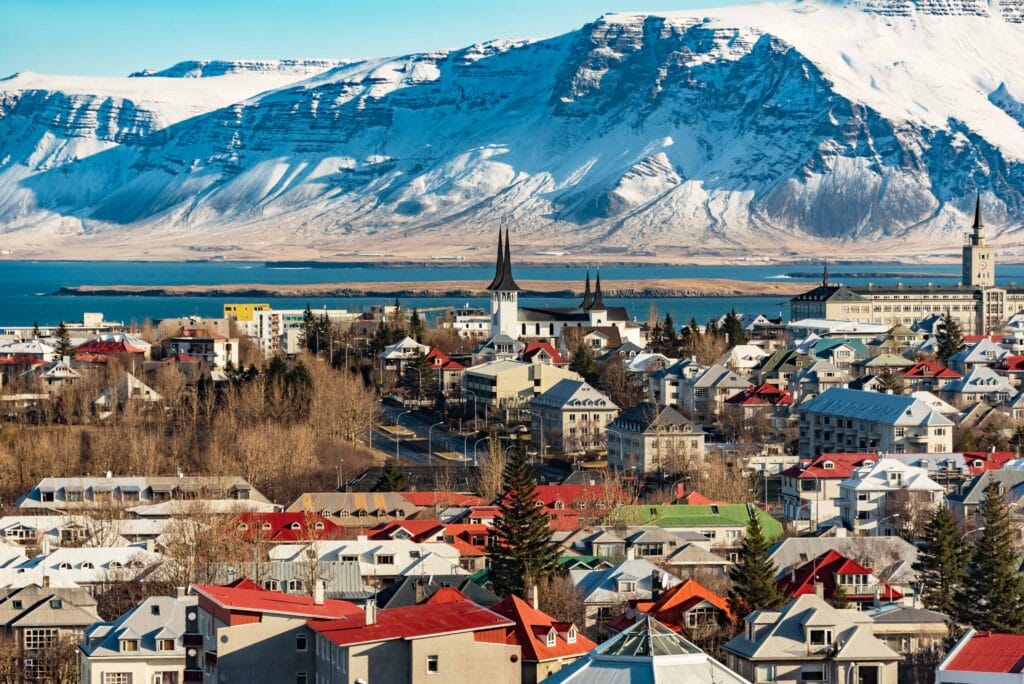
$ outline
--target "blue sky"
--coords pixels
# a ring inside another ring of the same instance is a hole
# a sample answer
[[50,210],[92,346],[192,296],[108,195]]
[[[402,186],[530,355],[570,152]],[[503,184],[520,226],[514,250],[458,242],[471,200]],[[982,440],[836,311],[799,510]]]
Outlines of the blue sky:
[[480,41],[506,37],[539,38],[566,32],[609,11],[652,11],[732,4],[732,0],[476,0],[179,0],[0,0],[0,77],[19,71],[96,75],[123,75],[145,68],[161,68],[186,59],[380,56],[442,48],[457,48]]

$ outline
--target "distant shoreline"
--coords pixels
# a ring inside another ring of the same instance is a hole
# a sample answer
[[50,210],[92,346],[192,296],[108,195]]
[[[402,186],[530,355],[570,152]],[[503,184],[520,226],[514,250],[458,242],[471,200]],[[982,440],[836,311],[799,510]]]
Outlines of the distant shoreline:
[[[487,297],[486,281],[442,281],[420,284],[400,282],[352,282],[309,284],[239,284],[152,286],[126,285],[84,285],[61,288],[52,294],[59,296],[232,297],[249,298],[316,297],[402,297],[406,298],[469,297]],[[769,282],[703,278],[697,279],[606,280],[602,284],[603,295],[610,298],[653,298],[791,296],[807,291],[814,285],[803,282],[773,281]],[[546,280],[520,280],[521,296],[550,297],[579,297],[583,294],[579,284]]]

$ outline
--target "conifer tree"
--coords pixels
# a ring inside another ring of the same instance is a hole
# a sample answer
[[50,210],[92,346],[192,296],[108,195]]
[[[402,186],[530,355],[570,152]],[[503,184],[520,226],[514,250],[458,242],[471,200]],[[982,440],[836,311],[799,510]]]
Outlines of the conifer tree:
[[735,310],[732,310],[725,316],[721,330],[727,336],[728,345],[731,347],[742,344],[746,344],[748,340],[746,333],[743,329],[741,320]]
[[488,552],[493,590],[501,598],[513,594],[525,598],[529,587],[557,574],[558,546],[552,542],[548,516],[541,507],[536,505],[536,483],[525,450],[517,445],[505,466],[503,478],[503,492],[499,505],[502,514],[495,518]]
[[670,313],[666,313],[662,327],[662,333],[667,354],[670,356],[674,354],[679,344],[679,335],[674,321]]
[[948,359],[966,347],[964,340],[961,327],[958,320],[952,316],[947,312],[944,316],[940,325],[937,337],[937,355],[944,363],[948,363]]
[[381,491],[401,492],[408,490],[408,483],[404,472],[399,468],[395,459],[386,459],[380,478],[376,486]]
[[756,512],[751,508],[750,517],[739,550],[739,560],[729,571],[729,578],[732,582],[732,588],[729,592],[729,600],[733,613],[740,617],[753,611],[777,608],[785,600],[785,596],[775,583],[775,566],[768,557],[768,542]]
[[749,520],[741,546],[739,562],[730,569],[729,574],[734,586],[729,593],[730,605],[734,614],[740,618],[755,610],[772,609],[779,607],[785,600],[785,596],[774,581],[776,570],[768,554],[769,545],[756,512],[751,508],[749,515]]
[[958,595],[959,603],[958,620],[980,631],[1007,632],[1020,632],[1024,627],[1024,579],[1019,572],[1020,558],[1014,549],[1009,510],[997,486],[993,484],[987,488],[982,508],[982,524],[967,571],[967,577]]
[[845,588],[842,584],[836,583],[832,600],[833,607],[840,609],[845,609],[850,608],[850,603],[848,599],[848,594]]
[[579,374],[588,382],[595,382],[597,374],[596,360],[593,351],[582,339],[577,345],[573,352],[572,358],[569,367],[570,370]]
[[886,367],[881,370],[876,376],[879,386],[880,391],[885,392],[890,392],[895,395],[902,395],[904,391],[904,387],[903,382],[899,375],[894,372],[892,368]]
[[319,351],[319,328],[315,317],[308,303],[303,313],[302,326],[303,346],[311,352],[316,353]]
[[422,343],[425,331],[425,326],[422,319],[419,314],[417,309],[413,309],[409,322],[409,335],[415,340]]
[[923,602],[926,608],[951,616],[956,615],[958,609],[956,597],[966,578],[967,564],[970,558],[970,551],[961,538],[961,533],[949,510],[944,506],[938,506],[934,510],[926,526],[913,568],[918,574]]
[[57,341],[55,348],[55,353],[58,358],[71,357],[74,352],[74,347],[71,341],[69,332],[64,322],[61,321],[56,331]]
[[38,324],[38,321],[33,321],[33,328],[32,335],[33,339],[38,339],[42,336],[41,331]]

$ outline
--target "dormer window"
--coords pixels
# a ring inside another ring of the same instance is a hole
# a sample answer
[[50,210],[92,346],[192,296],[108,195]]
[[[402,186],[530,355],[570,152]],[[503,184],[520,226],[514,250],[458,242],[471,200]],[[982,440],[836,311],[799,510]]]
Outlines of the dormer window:
[[295,531],[301,530],[301,526],[299,522],[294,522],[289,526],[291,530],[297,530]]
[[320,515],[325,518],[327,518],[331,516],[331,512],[330,511],[325,509],[326,510],[321,511]]
[[572,644],[576,643],[577,631],[575,625],[571,625],[567,633],[566,639],[567,643]]
[[120,652],[137,652],[138,650],[139,644],[138,640],[134,639],[122,639],[120,642]]
[[822,468],[825,469],[833,469],[836,467],[835,466],[834,462],[830,461],[824,461],[822,464]]
[[268,522],[264,522],[261,526],[261,530],[268,531],[272,529],[272,525]]
[[828,629],[809,629],[808,640],[811,645],[830,645],[832,642],[832,632]]
[[618,592],[623,593],[632,593],[636,591],[636,582],[632,580],[618,580]]
[[323,522],[319,521],[315,523],[314,528],[314,529],[319,530],[323,530],[325,526]]
[[245,531],[248,529],[248,525],[244,522],[239,524],[237,529],[240,531]]

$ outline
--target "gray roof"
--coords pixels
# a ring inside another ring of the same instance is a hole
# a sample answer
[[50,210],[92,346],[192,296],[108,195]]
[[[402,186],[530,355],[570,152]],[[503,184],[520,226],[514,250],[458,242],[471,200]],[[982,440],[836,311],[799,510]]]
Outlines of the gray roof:
[[98,618],[95,599],[80,587],[40,587],[36,585],[29,585],[9,592],[0,603],[0,625],[7,627],[42,627],[47,626],[84,627],[95,622]]
[[771,547],[769,556],[776,568],[776,579],[782,578],[790,569],[804,564],[830,550],[834,550],[843,555],[873,568],[879,577],[891,583],[905,583],[913,578],[899,577],[917,558],[917,549],[914,545],[899,537],[790,537]]
[[844,418],[880,423],[888,425],[915,426],[919,425],[952,426],[953,422],[932,409],[919,400],[909,397],[841,388],[830,388],[819,396],[801,406],[801,411],[832,415]]
[[[146,599],[112,622],[97,622],[87,629],[81,648],[87,656],[110,656],[121,655],[120,640],[126,638],[139,640],[139,649],[136,655],[142,657],[151,654],[184,656],[184,645],[180,638],[185,632],[185,609],[197,605],[197,597],[193,595],[184,597],[153,596]],[[158,650],[157,639],[173,639],[176,648],[170,653]]]
[[1002,486],[1004,492],[1024,482],[1024,470],[1012,470],[1000,469],[986,471],[966,483],[962,489],[947,496],[949,500],[967,504],[980,504],[985,496],[985,492],[990,484],[996,483]]
[[688,419],[675,408],[668,406],[662,408],[651,402],[641,402],[621,412],[619,416],[610,424],[610,428],[623,431],[643,433],[659,429],[682,428],[690,434],[703,434],[701,427]]
[[696,387],[706,387],[727,388],[744,389],[750,386],[751,383],[726,367],[715,364],[693,379],[692,385]]
[[938,623],[945,624],[949,619],[945,614],[927,609],[904,606],[897,604],[888,604],[876,609],[865,611],[868,616],[876,623],[891,624],[913,624]]
[[409,576],[400,578],[377,593],[377,605],[381,608],[393,608],[417,605],[417,584],[421,590],[424,598],[431,596],[442,587],[451,587],[458,590],[475,603],[487,608],[498,602],[499,598],[489,590],[481,586],[466,575],[434,575],[430,576]]
[[[210,583],[217,584],[228,584],[244,576],[262,586],[268,580],[276,581],[280,591],[285,592],[289,581],[299,581],[302,587],[294,593],[309,594],[311,590],[308,586],[310,575],[306,564],[286,561],[266,561],[256,563],[251,562],[237,563],[218,563],[214,569],[215,575]],[[324,582],[325,596],[332,599],[353,600],[363,600],[373,595],[373,591],[363,585],[359,563],[355,561],[319,561],[316,566],[316,578]]]
[[584,381],[565,379],[558,381],[550,388],[533,399],[530,404],[561,409],[588,408],[606,410],[614,410],[619,409],[606,395]]

